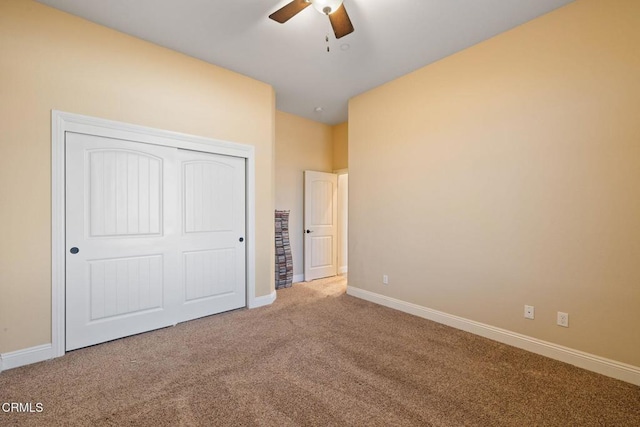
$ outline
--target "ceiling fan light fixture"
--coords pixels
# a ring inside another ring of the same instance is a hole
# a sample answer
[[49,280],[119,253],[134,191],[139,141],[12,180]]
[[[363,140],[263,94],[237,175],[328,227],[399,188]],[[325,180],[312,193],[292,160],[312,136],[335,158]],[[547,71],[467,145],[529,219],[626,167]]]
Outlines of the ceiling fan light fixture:
[[354,28],[349,17],[342,0],[293,0],[271,14],[269,18],[281,24],[283,24],[311,5],[317,10],[328,17],[337,40],[338,39],[352,33]]
[[311,0],[313,7],[321,13],[327,15],[329,15],[337,10],[342,4],[344,0]]

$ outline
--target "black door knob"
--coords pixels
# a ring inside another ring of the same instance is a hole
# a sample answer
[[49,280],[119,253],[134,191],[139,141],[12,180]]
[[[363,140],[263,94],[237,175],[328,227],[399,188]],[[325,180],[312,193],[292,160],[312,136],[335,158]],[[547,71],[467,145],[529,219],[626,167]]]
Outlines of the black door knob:
[[244,240],[243,236],[242,238],[241,236],[239,239],[239,242],[243,242]]
[[76,254],[80,251],[79,250],[77,247],[73,247],[70,249],[70,253],[72,254]]
[[314,232],[308,229],[306,231],[307,234]]

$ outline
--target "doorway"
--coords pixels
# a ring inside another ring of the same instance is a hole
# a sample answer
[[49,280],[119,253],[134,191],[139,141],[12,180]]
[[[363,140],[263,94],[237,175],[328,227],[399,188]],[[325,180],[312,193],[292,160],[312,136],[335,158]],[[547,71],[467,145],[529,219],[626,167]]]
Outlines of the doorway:
[[335,173],[330,173],[314,171],[304,171],[304,276],[306,281],[329,277],[348,273],[348,175],[346,170]]

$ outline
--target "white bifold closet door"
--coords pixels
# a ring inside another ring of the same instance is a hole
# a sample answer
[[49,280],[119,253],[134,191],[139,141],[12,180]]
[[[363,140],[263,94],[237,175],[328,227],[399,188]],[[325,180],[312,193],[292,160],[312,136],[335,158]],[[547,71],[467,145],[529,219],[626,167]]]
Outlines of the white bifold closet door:
[[156,145],[75,133],[66,133],[66,349],[71,350],[175,324],[179,322],[246,306],[245,272],[245,159]]

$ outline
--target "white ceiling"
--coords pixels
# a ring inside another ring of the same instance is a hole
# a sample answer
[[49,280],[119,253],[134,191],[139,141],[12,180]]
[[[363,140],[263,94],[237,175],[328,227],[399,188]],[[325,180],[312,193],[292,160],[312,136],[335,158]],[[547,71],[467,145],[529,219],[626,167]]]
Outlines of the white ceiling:
[[[152,42],[271,84],[275,88],[277,109],[329,124],[336,124],[347,120],[347,102],[349,98],[498,34],[568,3],[574,0],[343,0],[356,31],[339,40],[335,39],[328,18],[309,7],[283,25],[268,19],[269,15],[291,0],[38,0],[43,3],[103,25]],[[323,107],[323,112],[316,112],[315,107]]]

